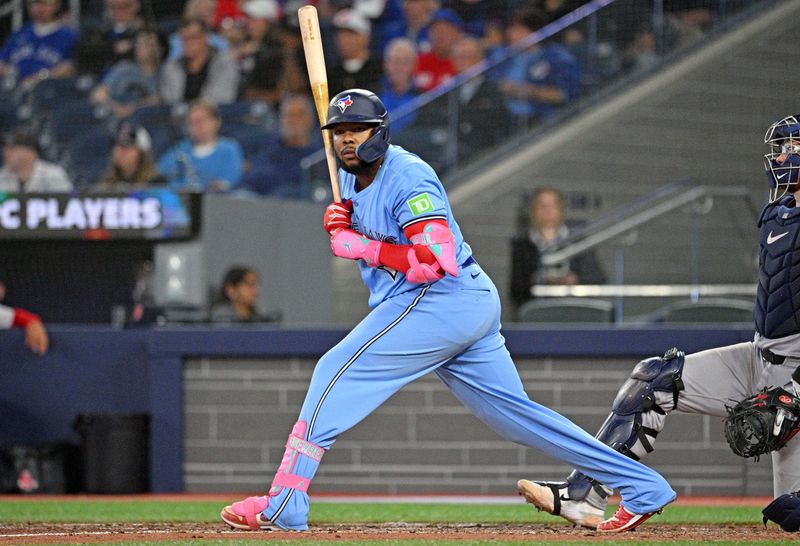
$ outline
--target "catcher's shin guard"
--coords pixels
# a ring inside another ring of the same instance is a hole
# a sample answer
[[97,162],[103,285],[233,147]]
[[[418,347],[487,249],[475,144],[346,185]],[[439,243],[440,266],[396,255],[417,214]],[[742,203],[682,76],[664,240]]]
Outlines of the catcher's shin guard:
[[682,373],[685,358],[684,353],[673,347],[661,357],[651,357],[638,363],[620,389],[612,406],[612,411],[595,437],[616,450],[634,459],[638,460],[654,450],[653,445],[657,436],[663,428],[666,415],[673,411],[677,406],[680,391],[684,389]]

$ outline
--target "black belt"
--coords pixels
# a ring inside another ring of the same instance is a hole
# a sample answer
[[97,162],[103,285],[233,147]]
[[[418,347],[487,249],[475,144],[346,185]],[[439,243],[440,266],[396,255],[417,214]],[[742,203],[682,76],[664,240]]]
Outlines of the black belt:
[[777,365],[783,364],[787,357],[782,355],[779,355],[774,353],[768,349],[760,349],[760,353],[762,358],[767,362]]
[[474,256],[470,256],[460,265],[461,268],[465,268],[478,263],[477,262],[473,257]]

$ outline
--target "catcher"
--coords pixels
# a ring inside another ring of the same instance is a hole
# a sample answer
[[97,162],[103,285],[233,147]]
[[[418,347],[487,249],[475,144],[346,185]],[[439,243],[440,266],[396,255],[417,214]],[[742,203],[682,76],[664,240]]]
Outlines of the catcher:
[[[725,418],[725,435],[733,451],[743,457],[759,457],[770,452],[773,465],[774,501],[763,509],[764,521],[773,520],[786,531],[797,532],[800,527],[800,440],[794,438],[800,428],[800,237],[800,119],[800,114],[782,119],[769,126],[764,139],[768,147],[764,162],[770,189],[769,201],[760,218],[759,280],[754,314],[756,334],[753,341],[686,355],[674,348],[662,356],[645,359],[636,366],[614,400],[611,412],[597,434],[599,440],[638,461],[654,450],[654,443],[669,414],[675,411]],[[539,509],[560,516],[577,525],[594,529],[602,519],[612,489],[575,470],[563,482],[519,480],[519,493]]]

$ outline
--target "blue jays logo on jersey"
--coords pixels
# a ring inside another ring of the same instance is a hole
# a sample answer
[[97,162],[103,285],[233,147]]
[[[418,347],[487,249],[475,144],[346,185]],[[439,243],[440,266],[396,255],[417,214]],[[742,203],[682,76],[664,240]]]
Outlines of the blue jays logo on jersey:
[[348,95],[342,98],[341,98],[336,102],[336,106],[340,109],[343,114],[347,108],[353,104],[353,102],[350,97],[350,95]]

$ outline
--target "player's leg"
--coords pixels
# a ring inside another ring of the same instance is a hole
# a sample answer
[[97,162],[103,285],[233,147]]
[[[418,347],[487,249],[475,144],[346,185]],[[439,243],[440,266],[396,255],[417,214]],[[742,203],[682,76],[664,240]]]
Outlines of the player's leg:
[[[742,343],[691,354],[684,357],[672,353],[643,360],[633,370],[630,377],[622,386],[612,406],[612,411],[595,437],[637,461],[653,451],[657,436],[663,430],[667,416],[674,411],[723,417],[727,414],[726,405],[751,395],[764,365],[752,343]],[[583,525],[580,515],[593,509],[604,510],[612,489],[576,469],[565,481],[555,482],[520,480],[519,487],[521,494],[539,509],[561,516],[574,523]]]
[[[524,389],[516,369],[505,347],[503,337],[496,330],[436,371],[438,375],[462,403],[496,431],[512,441],[538,449],[552,457],[570,464],[587,474],[620,490],[627,509],[636,514],[644,515],[658,510],[675,498],[675,493],[658,473],[608,447],[563,416],[529,399]],[[604,513],[595,511],[586,515],[588,527],[595,527]]]
[[[791,439],[781,450],[771,452],[773,472],[773,488],[775,497],[800,490],[800,434]],[[757,385],[757,390],[766,387],[781,386],[793,393],[794,388],[791,383],[791,376],[799,364],[796,359],[788,359],[781,365],[766,365]]]
[[491,322],[482,313],[465,313],[469,298],[448,297],[448,309],[437,297],[443,289],[436,284],[395,297],[380,304],[343,340],[321,358],[316,367],[298,420],[289,438],[285,455],[268,495],[247,499],[223,510],[223,520],[242,529],[274,527],[303,530],[307,528],[308,502],[307,490],[325,451],[331,447],[341,433],[354,426],[403,386],[446,362],[484,332]]

